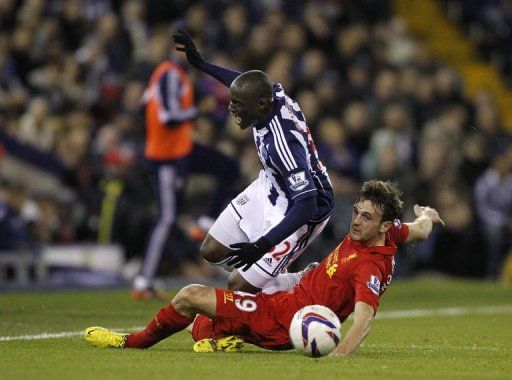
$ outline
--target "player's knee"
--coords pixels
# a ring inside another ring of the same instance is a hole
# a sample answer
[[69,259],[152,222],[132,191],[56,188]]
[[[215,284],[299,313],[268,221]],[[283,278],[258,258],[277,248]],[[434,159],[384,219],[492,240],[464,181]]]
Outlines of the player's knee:
[[233,271],[229,277],[228,280],[228,289],[240,291],[254,294],[262,290],[252,285],[235,271]]
[[200,254],[203,259],[210,263],[214,264],[224,259],[229,249],[222,245],[213,238],[208,234],[201,246],[200,250]]
[[233,277],[231,275],[228,279],[227,284],[228,282],[228,289],[233,290],[239,290],[240,286],[241,285],[239,280],[235,278],[231,278]]
[[171,302],[174,308],[179,311],[187,311],[191,309],[195,309],[200,302],[204,295],[206,287],[202,285],[195,284],[191,284],[181,289],[176,295]]

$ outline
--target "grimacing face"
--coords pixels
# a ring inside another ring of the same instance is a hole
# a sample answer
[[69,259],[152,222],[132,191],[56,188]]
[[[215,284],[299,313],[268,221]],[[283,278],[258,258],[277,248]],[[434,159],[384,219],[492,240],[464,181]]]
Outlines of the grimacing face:
[[236,85],[236,80],[234,81],[229,90],[229,104],[228,109],[235,119],[235,123],[243,130],[254,126],[261,118],[261,110],[258,101],[246,89],[245,91]]
[[391,223],[390,221],[382,222],[383,211],[378,205],[374,205],[370,200],[363,199],[356,203],[353,208],[352,217],[349,233],[351,240],[362,243],[369,246],[374,245],[381,237],[381,233],[385,232]]

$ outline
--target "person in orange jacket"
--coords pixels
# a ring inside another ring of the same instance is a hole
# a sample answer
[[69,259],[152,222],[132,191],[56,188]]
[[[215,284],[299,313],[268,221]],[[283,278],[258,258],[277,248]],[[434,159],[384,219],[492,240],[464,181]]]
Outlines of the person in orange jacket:
[[136,299],[162,298],[161,294],[153,288],[153,282],[165,245],[179,213],[188,172],[196,172],[213,175],[218,182],[213,191],[208,208],[198,220],[198,227],[203,231],[207,231],[224,206],[224,202],[230,194],[230,189],[239,177],[239,165],[237,161],[210,147],[194,142],[193,133],[194,119],[199,115],[195,105],[193,84],[177,57],[173,57],[157,66],[151,76],[143,97],[145,105],[146,135],[145,158],[151,163],[155,170],[159,211],[159,216],[150,234],[142,267],[133,284],[132,297]]

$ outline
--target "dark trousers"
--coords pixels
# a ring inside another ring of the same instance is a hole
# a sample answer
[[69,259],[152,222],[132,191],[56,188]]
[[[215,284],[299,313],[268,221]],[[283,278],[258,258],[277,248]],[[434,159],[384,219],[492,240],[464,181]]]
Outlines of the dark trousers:
[[237,161],[212,148],[196,143],[191,153],[182,159],[169,161],[152,161],[156,176],[156,189],[159,212],[157,221],[150,234],[141,271],[141,275],[151,282],[154,278],[165,246],[177,216],[180,212],[182,207],[187,177],[189,173],[211,174],[216,180],[216,184],[211,194],[210,201],[204,215],[214,218],[221,212],[227,197],[231,198],[232,188],[239,176],[239,165]]

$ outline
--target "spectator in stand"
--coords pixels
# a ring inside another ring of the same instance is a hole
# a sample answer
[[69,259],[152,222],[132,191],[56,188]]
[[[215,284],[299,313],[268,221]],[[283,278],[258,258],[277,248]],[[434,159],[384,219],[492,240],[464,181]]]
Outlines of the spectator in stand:
[[341,122],[334,118],[323,118],[320,123],[318,129],[318,144],[317,148],[320,159],[329,168],[331,173],[337,173],[355,180],[360,180],[361,176],[359,170],[359,162],[360,158],[355,148],[347,140],[346,129]]
[[45,98],[37,97],[31,101],[27,111],[21,118],[19,124],[20,127],[17,136],[21,141],[32,145],[42,150],[48,151],[53,149],[55,142],[56,132],[53,128],[50,122],[49,109],[49,105]]
[[442,233],[437,233],[433,238],[431,248],[431,260],[428,267],[450,274],[461,275],[481,276],[485,274],[485,263],[486,259],[482,253],[486,251],[481,236],[480,229],[474,215],[472,200],[472,195],[465,187],[458,184],[439,186],[433,198],[439,206],[439,211],[444,210],[447,214],[446,226]]
[[412,128],[406,111],[403,105],[396,102],[388,104],[383,110],[381,125],[383,126],[374,132],[370,141],[370,146],[365,156],[363,157],[362,168],[365,178],[372,178],[385,173],[379,173],[377,168],[384,158],[385,160],[387,155],[382,153],[385,151],[390,153],[389,158],[393,157],[396,162],[397,169],[406,169],[410,168],[413,154],[413,139]]
[[355,148],[359,156],[361,156],[367,151],[369,144],[371,131],[369,126],[368,105],[363,102],[358,101],[349,103],[343,111],[341,115],[344,124],[347,128],[347,134],[348,140]]
[[477,180],[475,187],[475,199],[477,212],[485,238],[487,258],[486,274],[488,278],[496,280],[499,276],[506,248],[510,242],[509,238],[512,232],[512,145],[509,145],[506,150],[497,154],[492,161],[491,167]]
[[0,251],[7,251],[30,250],[36,236],[32,234],[32,231],[29,225],[31,221],[37,218],[39,211],[35,203],[27,198],[26,189],[22,186],[3,183],[0,189]]

